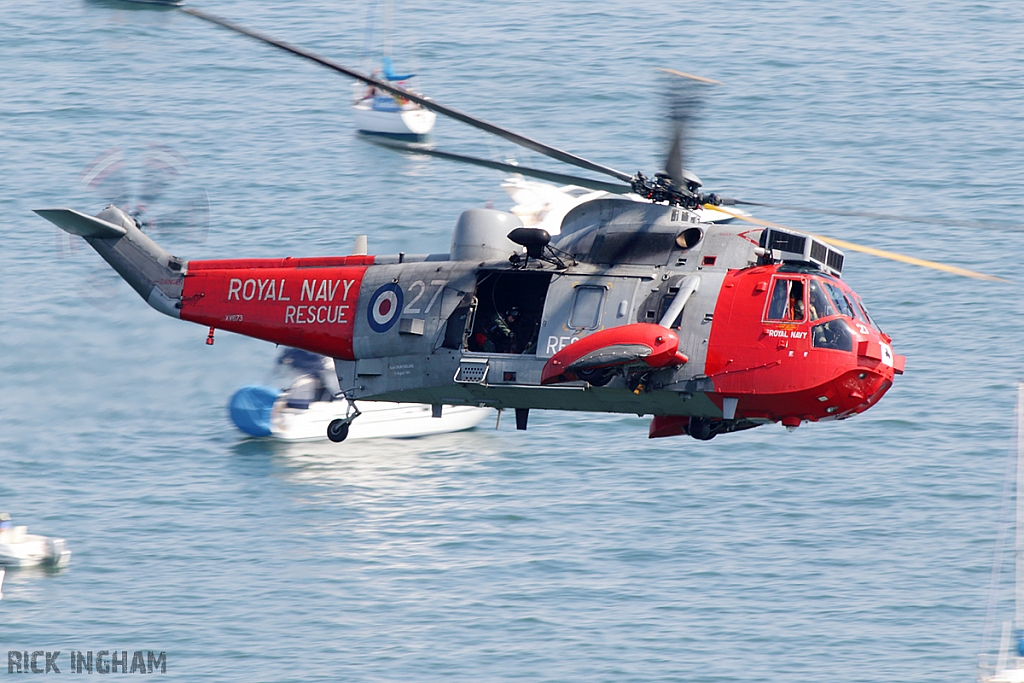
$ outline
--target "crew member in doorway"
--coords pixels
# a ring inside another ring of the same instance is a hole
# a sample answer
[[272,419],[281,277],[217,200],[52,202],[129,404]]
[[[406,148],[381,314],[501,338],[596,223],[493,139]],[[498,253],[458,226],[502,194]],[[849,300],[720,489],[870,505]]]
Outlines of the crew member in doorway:
[[512,307],[503,314],[496,313],[486,331],[486,340],[483,345],[483,350],[487,352],[508,353],[515,353],[516,341],[515,328],[520,315],[518,308]]

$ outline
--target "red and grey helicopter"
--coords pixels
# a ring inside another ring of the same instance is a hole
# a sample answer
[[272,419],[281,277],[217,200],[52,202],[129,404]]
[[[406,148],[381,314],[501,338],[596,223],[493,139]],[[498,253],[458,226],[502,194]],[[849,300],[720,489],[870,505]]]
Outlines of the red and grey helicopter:
[[[611,193],[576,206],[564,217],[559,235],[524,226],[515,215],[491,209],[469,209],[457,221],[448,254],[382,256],[357,253],[335,257],[185,260],[169,254],[144,233],[135,219],[111,205],[94,217],[69,209],[37,210],[38,214],[70,233],[81,236],[158,312],[209,327],[209,344],[217,328],[332,357],[350,411],[327,428],[330,439],[342,442],[358,413],[354,399],[430,403],[438,416],[444,405],[467,404],[515,409],[517,428],[526,429],[530,408],[651,415],[650,437],[686,434],[701,440],[774,422],[792,429],[803,423],[849,418],[875,405],[904,370],[905,358],[893,351],[891,339],[873,322],[861,300],[841,278],[846,247],[975,277],[989,276],[799,232],[722,208],[738,202],[700,191],[700,182],[682,167],[683,131],[692,110],[693,96],[676,98],[673,139],[665,171],[654,176],[627,174],[536,141],[308,52],[191,8],[179,10],[237,31],[554,159],[616,179],[600,181],[421,148],[423,153]],[[702,223],[701,208],[715,209],[756,225]]]

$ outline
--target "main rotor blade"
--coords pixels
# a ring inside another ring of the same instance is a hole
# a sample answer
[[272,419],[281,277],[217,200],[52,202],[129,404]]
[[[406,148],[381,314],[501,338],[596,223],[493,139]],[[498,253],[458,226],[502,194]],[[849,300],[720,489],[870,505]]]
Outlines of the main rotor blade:
[[871,212],[824,209],[740,200],[730,200],[736,205],[756,206],[819,215],[823,215],[866,218],[931,225],[950,225],[964,227],[1013,231],[1019,231],[1024,230],[1024,226],[1018,225],[1009,225],[992,221],[961,220],[946,219],[937,217],[917,216]]
[[683,125],[681,122],[674,122],[672,126],[671,141],[665,164],[665,171],[676,187],[681,188],[686,186],[683,176],[683,151],[682,147]]
[[722,82],[715,80],[691,74],[668,68],[659,67],[658,70],[665,73],[707,84],[722,85]]
[[[882,258],[977,279],[1000,282],[1009,282],[1004,279],[958,267],[909,256],[824,236],[805,233],[839,248],[867,254]],[[724,212],[740,220],[760,226],[792,230],[786,226],[731,212],[719,206],[704,204],[705,208]]]
[[701,104],[700,89],[708,84],[718,84],[715,81],[670,69],[661,68],[659,71],[688,79],[697,83],[674,81],[668,84],[666,95],[668,114],[670,143],[663,170],[677,189],[689,188],[685,169],[688,136]]
[[497,136],[536,152],[575,166],[630,182],[634,176],[558,149],[435,102],[431,99],[351,69],[308,51],[271,38],[255,31],[247,29],[194,8],[184,7],[180,11],[263,42],[311,61],[394,95],[407,99],[435,112]]
[[629,185],[611,183],[582,177],[558,173],[465,155],[395,141],[374,139],[370,138],[369,142],[401,151],[423,154],[452,161],[494,169],[509,173],[514,173],[538,178],[563,185],[574,185],[594,190],[618,194],[629,193],[632,189]]

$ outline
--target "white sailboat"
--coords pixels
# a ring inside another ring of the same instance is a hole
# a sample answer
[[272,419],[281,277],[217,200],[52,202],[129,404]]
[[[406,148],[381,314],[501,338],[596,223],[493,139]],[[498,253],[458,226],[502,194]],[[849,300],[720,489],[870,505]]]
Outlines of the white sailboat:
[[[1015,532],[1015,556],[1014,621],[1003,621],[998,652],[994,654],[987,653],[979,655],[978,682],[983,683],[1024,683],[1024,383],[1019,383],[1017,388],[1016,423]],[[992,588],[993,592],[998,589],[999,560],[998,553]]]
[[[436,114],[418,104],[397,96],[358,83],[354,85],[355,97],[352,106],[352,111],[358,132],[365,135],[378,136],[412,142],[423,142],[435,124]],[[384,2],[384,22],[385,44],[380,68],[373,71],[373,77],[406,90],[410,90],[409,81],[416,75],[413,73],[399,73],[394,70],[391,59],[391,2]],[[371,5],[367,26],[366,50],[370,48],[374,9]]]

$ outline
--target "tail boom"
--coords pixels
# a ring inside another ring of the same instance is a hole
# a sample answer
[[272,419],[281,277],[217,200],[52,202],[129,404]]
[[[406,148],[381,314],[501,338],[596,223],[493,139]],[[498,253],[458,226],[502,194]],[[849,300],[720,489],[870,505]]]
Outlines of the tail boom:
[[190,262],[184,285],[181,302],[181,319],[272,342],[297,347],[334,358],[354,360],[353,339],[359,293],[364,274],[375,257],[362,255],[332,258],[294,259],[251,259]]
[[35,212],[69,233],[83,237],[118,274],[153,308],[172,317],[180,318],[181,295],[187,263],[171,255],[141,231],[130,216],[111,204],[94,218],[70,209],[42,209]]

